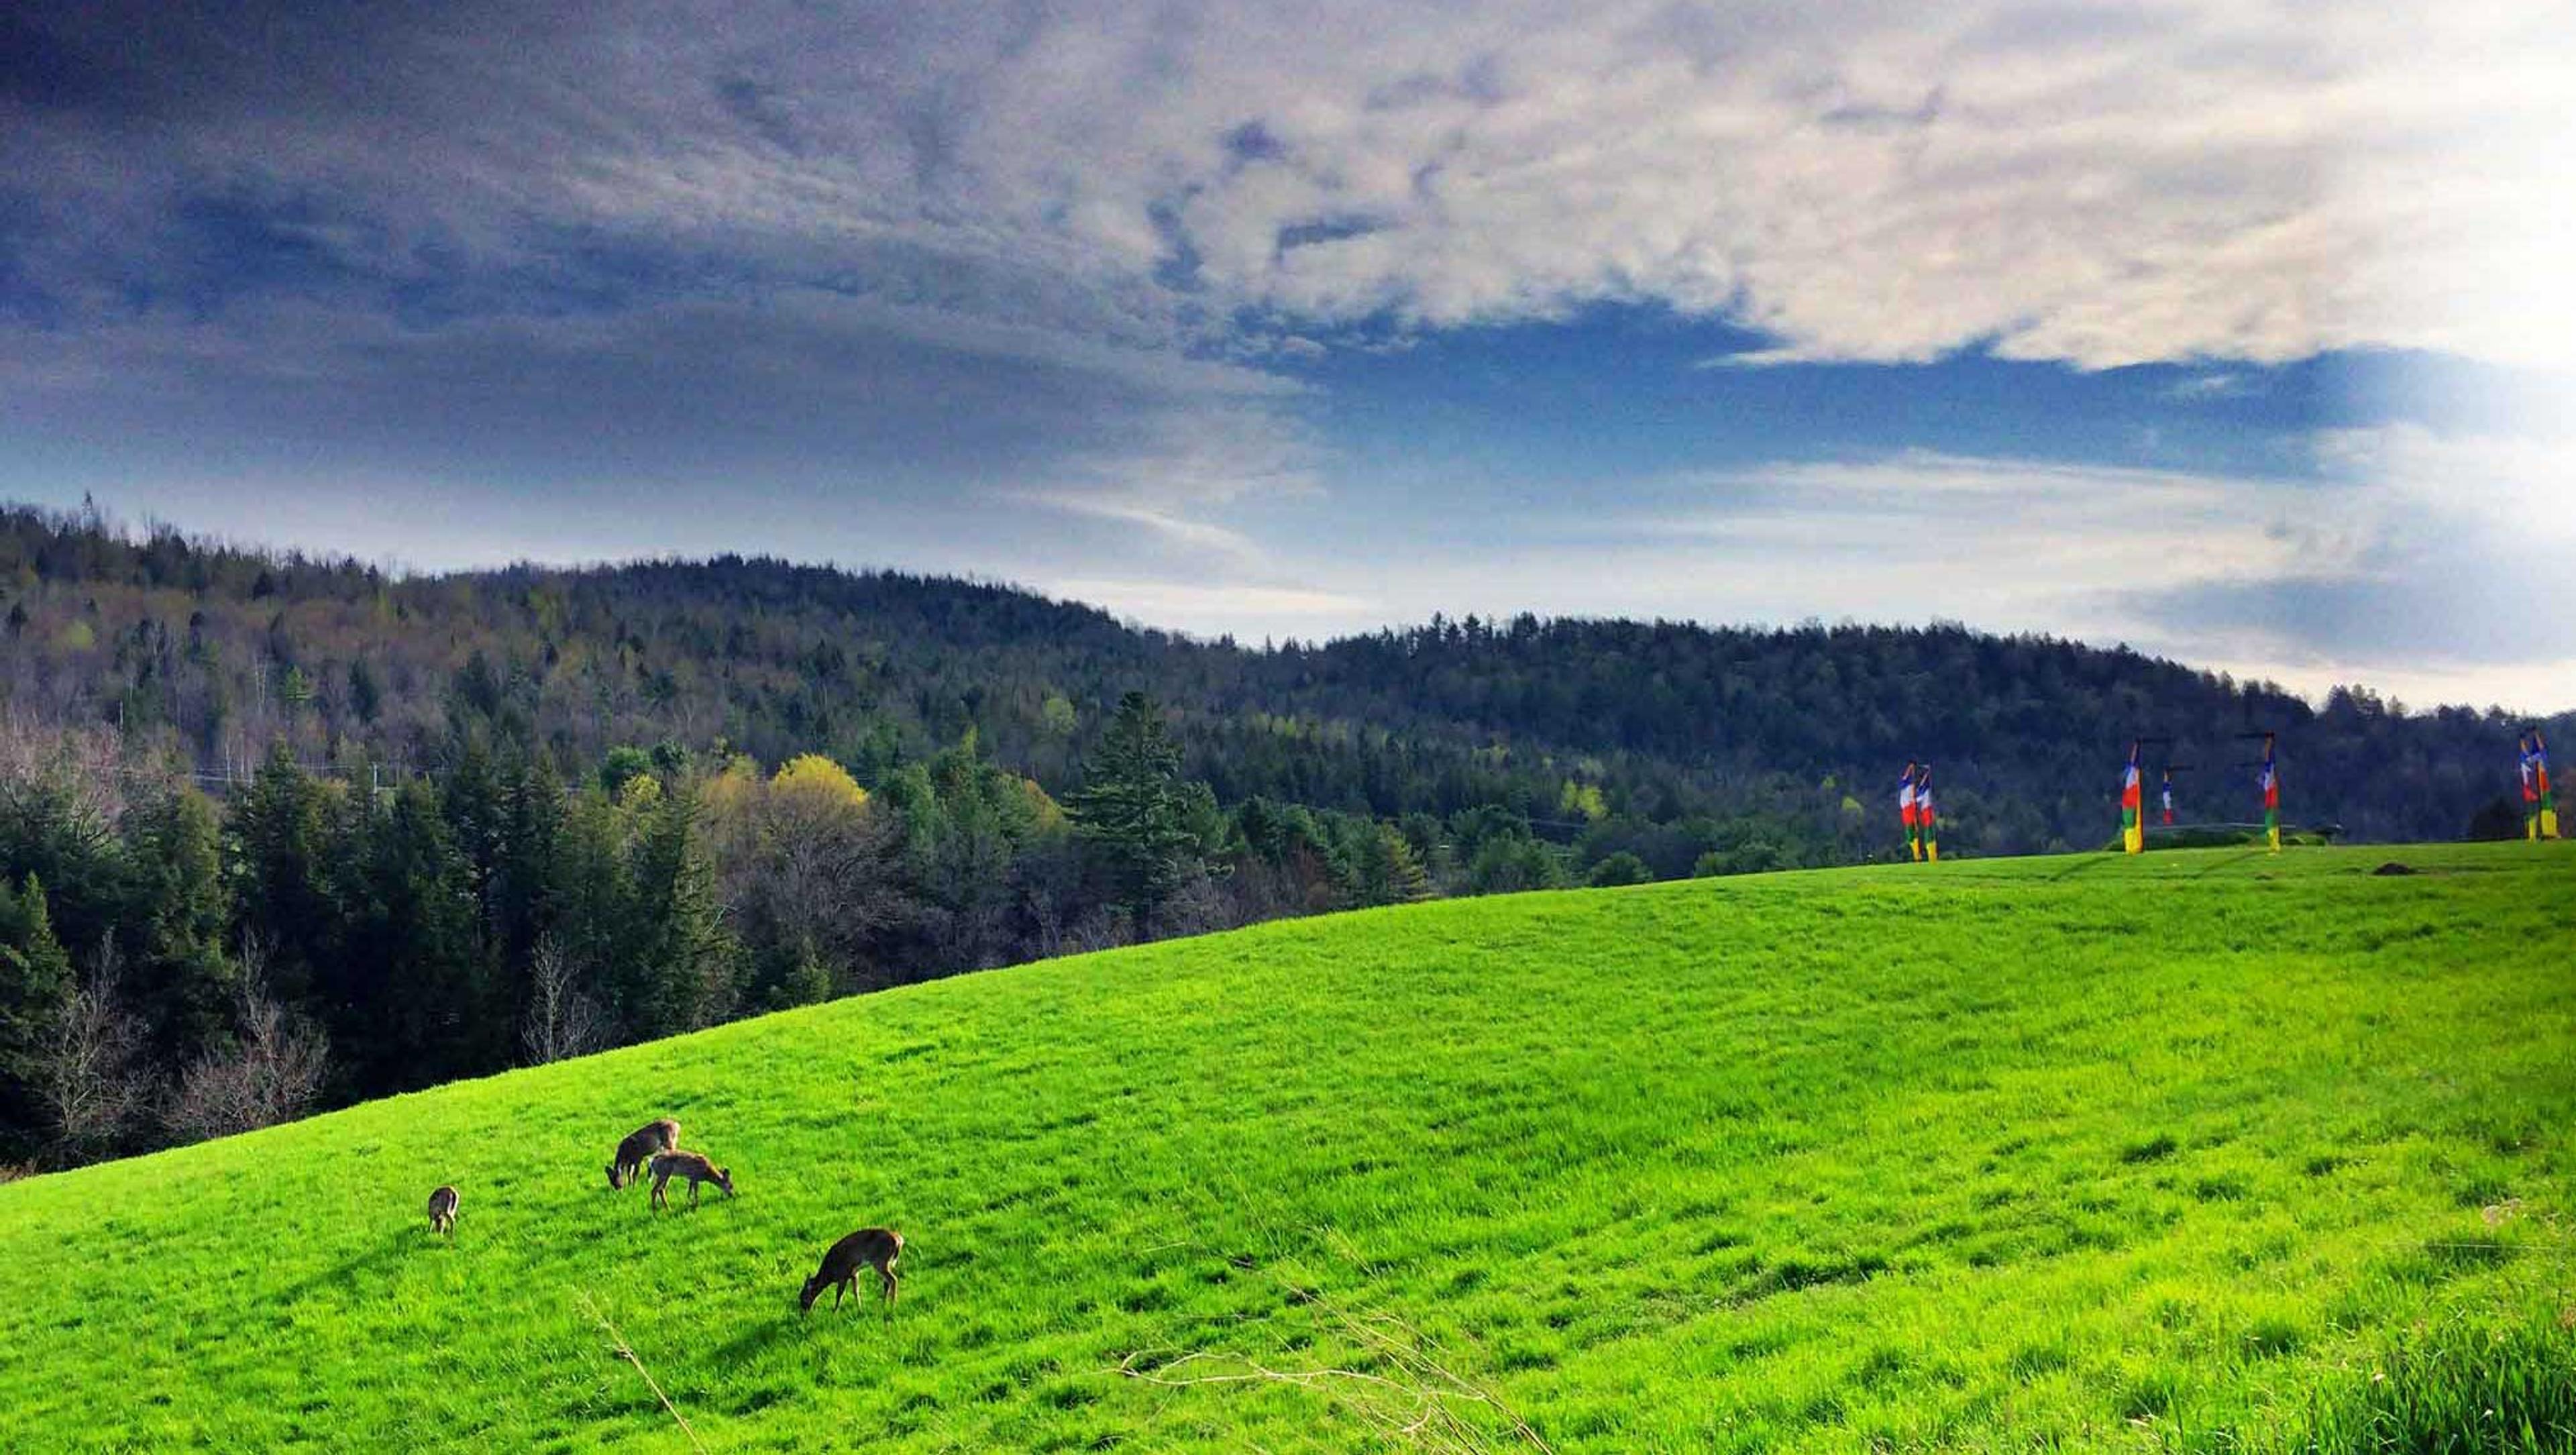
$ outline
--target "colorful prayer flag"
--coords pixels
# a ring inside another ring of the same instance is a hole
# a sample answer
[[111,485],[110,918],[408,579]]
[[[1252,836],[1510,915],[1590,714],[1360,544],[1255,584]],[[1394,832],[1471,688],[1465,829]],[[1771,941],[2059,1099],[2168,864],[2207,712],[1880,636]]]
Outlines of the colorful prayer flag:
[[1931,770],[1926,764],[1919,775],[1916,791],[1917,826],[1924,858],[1931,862],[1938,862],[1937,818],[1933,796]]
[[2539,798],[2536,781],[2537,760],[2529,733],[2517,737],[2517,759],[2527,840],[2537,841],[2539,837]]
[[2175,811],[2173,793],[2170,775],[2171,770],[2168,768],[2162,771],[2161,790],[2162,824],[2170,829],[2175,823]]
[[2275,735],[2267,732],[2264,736],[2264,753],[2259,780],[2262,793],[2266,838],[2271,851],[2280,851],[2281,842],[2278,818],[2279,795],[2275,753]]
[[1901,822],[1906,843],[1912,858],[1919,861],[1923,856],[1918,824],[1917,791],[1916,784],[1917,764],[1909,761],[1900,779],[1900,788],[1898,798]]
[[2124,851],[2133,854],[2143,852],[2143,833],[2139,755],[2139,744],[2133,741],[2123,775],[2121,798],[2121,831]]
[[2550,776],[2545,739],[2541,731],[2535,727],[2532,733],[2534,776],[2536,781],[2538,838],[2555,839],[2560,837],[2558,818]]

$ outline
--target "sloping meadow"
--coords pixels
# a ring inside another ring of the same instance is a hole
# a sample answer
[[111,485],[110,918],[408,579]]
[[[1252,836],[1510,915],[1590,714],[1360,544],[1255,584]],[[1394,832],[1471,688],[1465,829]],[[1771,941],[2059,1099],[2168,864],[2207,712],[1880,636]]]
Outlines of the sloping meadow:
[[[2576,845],[2199,852],[1904,866],[1465,901],[1307,921],[948,980],[357,1108],[272,1132],[0,1187],[0,1448],[831,1448],[992,1449],[2570,1449],[2576,1428]],[[659,1213],[603,1174],[618,1136],[661,1114],[736,1179]],[[901,1301],[798,1314],[795,1293],[835,1236],[881,1222],[906,1233]],[[453,1240],[430,1235],[423,1200],[447,1181],[463,1194]]]

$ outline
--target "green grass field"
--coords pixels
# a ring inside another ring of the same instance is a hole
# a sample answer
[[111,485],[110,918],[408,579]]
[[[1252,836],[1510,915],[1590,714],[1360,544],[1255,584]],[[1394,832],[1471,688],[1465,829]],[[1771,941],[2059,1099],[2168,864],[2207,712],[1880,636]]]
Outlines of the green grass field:
[[[0,1447],[688,1448],[688,1439],[588,1310],[611,1319],[707,1448],[1839,1450],[2576,1449],[2576,843],[1962,862],[1510,897],[1341,916],[954,979],[367,1106],[247,1137],[0,1187]],[[617,1136],[664,1112],[738,1179],[740,1197],[657,1215],[601,1173]],[[831,1238],[882,1221],[909,1236],[901,1305],[797,1316],[794,1294]],[[464,1193],[453,1245],[428,1234],[422,1201],[443,1180]]]

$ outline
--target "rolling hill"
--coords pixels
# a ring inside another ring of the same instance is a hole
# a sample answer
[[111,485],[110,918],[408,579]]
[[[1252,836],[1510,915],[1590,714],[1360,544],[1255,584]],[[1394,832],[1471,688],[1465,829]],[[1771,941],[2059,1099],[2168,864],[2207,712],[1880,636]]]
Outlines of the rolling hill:
[[[1450,902],[1313,919],[958,977],[366,1105],[273,1130],[0,1187],[0,1447],[688,1449],[649,1375],[707,1448],[1098,1449],[2564,1449],[2576,1441],[2576,976],[2576,846],[2519,844],[2261,854],[2221,850],[1850,869]],[[600,1171],[619,1134],[665,1112],[736,1178],[740,1196],[657,1213]],[[795,1291],[833,1237],[881,1221],[909,1236],[900,1304],[797,1316]],[[429,1235],[422,1199],[449,1180],[464,1194],[453,1241]]]

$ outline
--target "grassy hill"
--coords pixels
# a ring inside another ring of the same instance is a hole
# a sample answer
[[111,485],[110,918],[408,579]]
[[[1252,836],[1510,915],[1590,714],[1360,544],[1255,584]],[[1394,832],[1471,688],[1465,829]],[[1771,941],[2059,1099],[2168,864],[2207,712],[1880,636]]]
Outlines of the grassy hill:
[[[0,1447],[687,1448],[686,1439],[590,1312],[610,1319],[707,1447],[1459,1449],[2351,1448],[2456,1430],[2489,1449],[2563,1449],[2576,1440],[2576,844],[2402,850],[2199,851],[1822,872],[1451,903],[1298,922],[943,981],[376,1104],[250,1136],[0,1187]],[[737,1177],[740,1197],[660,1214],[601,1175],[616,1137],[664,1112]],[[798,1318],[793,1295],[832,1237],[879,1221],[910,1237],[901,1305]],[[453,1243],[428,1235],[422,1199],[451,1179],[464,1191]]]

